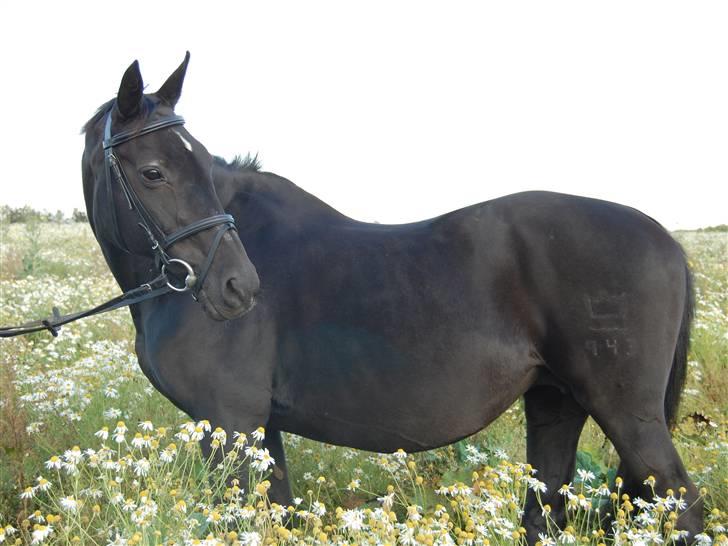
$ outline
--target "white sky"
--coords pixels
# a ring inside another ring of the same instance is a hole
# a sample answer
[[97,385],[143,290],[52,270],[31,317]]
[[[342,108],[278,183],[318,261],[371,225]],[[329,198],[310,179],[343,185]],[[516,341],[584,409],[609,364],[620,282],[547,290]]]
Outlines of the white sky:
[[527,189],[544,189],[598,197],[637,207],[674,230],[728,222],[728,3],[655,1],[569,2],[281,2],[160,2],[127,0],[123,2],[0,2],[0,49],[2,56],[0,87],[0,203],[66,211],[83,206],[79,165],[83,142],[78,130],[100,104],[115,95],[123,70],[138,58],[149,90],[155,91],[190,49],[192,56],[182,99],[176,110],[187,118],[187,128],[213,152],[229,158],[236,153],[259,152],[265,169],[286,177],[355,219],[395,223],[428,218],[471,203]]

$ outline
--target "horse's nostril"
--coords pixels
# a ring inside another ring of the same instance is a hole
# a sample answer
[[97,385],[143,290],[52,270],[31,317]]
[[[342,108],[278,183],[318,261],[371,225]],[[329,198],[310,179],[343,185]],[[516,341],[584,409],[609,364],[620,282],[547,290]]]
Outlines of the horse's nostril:
[[235,277],[231,277],[225,282],[222,296],[225,304],[231,308],[236,308],[250,305],[251,302],[258,290],[245,290],[241,281]]
[[225,287],[223,295],[226,299],[237,299],[242,300],[242,291],[236,278],[233,277],[228,279],[225,283]]

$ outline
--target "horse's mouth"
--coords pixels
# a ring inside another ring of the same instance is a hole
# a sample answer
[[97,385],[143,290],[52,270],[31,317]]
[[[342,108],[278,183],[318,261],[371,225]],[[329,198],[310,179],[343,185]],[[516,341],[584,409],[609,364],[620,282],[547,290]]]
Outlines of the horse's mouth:
[[255,307],[256,301],[254,297],[250,297],[243,305],[233,309],[227,308],[227,306],[216,306],[208,296],[204,289],[197,294],[198,301],[202,306],[204,311],[211,319],[218,321],[225,321],[240,318],[249,312]]

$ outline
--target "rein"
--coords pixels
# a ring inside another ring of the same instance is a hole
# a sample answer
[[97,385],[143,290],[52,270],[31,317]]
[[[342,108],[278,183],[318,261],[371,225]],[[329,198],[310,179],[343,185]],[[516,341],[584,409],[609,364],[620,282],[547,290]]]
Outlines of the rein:
[[[123,131],[112,136],[111,129],[113,106],[106,117],[103,144],[105,168],[109,188],[114,180],[120,185],[130,210],[135,210],[140,220],[139,225],[146,233],[149,238],[160,272],[156,278],[124,293],[94,308],[62,316],[54,306],[52,317],[29,322],[18,326],[0,327],[0,338],[10,337],[47,330],[56,338],[60,326],[79,319],[131,305],[162,296],[171,292],[191,292],[192,297],[196,300],[211,266],[215,255],[224,235],[227,231],[236,229],[233,216],[226,214],[218,214],[198,220],[167,235],[150,214],[130,184],[118,159],[114,153],[114,148],[126,142],[165,128],[184,124],[184,119],[180,116],[170,116],[145,126],[140,129]],[[167,250],[177,242],[214,227],[218,227],[211,246],[200,270],[196,273],[190,264],[184,260],[170,257]],[[186,276],[183,285],[175,286],[168,276],[168,270],[172,264],[178,264],[185,269]],[[114,237],[117,241],[121,242],[121,237]]]
[[53,306],[53,314],[51,318],[35,320],[18,326],[0,327],[0,338],[7,338],[47,330],[55,337],[59,336],[58,331],[61,326],[80,319],[120,308],[158,297],[176,290],[171,287],[166,276],[162,274],[153,280],[138,287],[128,291],[98,306],[87,310],[65,315],[60,315],[58,308]]

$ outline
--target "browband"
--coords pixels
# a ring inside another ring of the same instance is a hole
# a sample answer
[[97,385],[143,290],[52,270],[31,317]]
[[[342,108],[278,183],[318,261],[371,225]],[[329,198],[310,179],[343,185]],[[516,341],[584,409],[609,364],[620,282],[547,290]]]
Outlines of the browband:
[[184,118],[176,115],[168,117],[138,129],[126,130],[111,136],[111,114],[107,118],[105,127],[103,145],[104,150],[108,149],[133,139],[170,126],[181,125],[185,123]]

